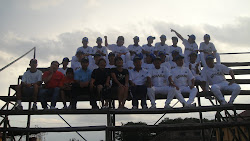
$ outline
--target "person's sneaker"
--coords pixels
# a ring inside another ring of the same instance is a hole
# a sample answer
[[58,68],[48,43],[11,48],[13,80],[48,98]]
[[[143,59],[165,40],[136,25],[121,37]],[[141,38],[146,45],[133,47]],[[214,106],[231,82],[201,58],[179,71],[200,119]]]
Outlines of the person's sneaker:
[[166,105],[165,104],[164,109],[170,109],[173,108],[169,105]]
[[145,104],[144,106],[143,104],[142,109],[148,109],[148,108]]
[[49,108],[53,110],[58,109],[56,107],[52,106]]
[[37,110],[37,105],[33,105],[32,110]]
[[192,103],[194,104],[187,104],[183,107],[191,108],[192,107],[196,107],[196,103]]
[[152,109],[156,109],[156,105],[153,105],[149,108]]
[[138,109],[138,107],[137,106],[133,106],[132,109]]
[[19,105],[18,106],[17,105],[15,109],[18,110],[23,110],[23,106]]

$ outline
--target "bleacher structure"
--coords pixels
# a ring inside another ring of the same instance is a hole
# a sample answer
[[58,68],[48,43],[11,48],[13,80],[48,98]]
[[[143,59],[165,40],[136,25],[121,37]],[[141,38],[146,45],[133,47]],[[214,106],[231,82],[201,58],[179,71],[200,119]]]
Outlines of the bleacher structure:
[[[152,132],[163,131],[195,130],[200,130],[201,140],[204,141],[211,140],[213,135],[216,134],[217,140],[222,141],[226,140],[224,130],[226,128],[228,133],[232,136],[231,140],[240,141],[249,141],[250,139],[249,133],[250,121],[245,119],[244,117],[239,116],[239,112],[250,109],[250,103],[239,104],[220,106],[216,98],[212,99],[213,95],[211,92],[201,92],[200,88],[197,95],[198,107],[165,109],[161,108],[155,109],[126,109],[122,110],[116,109],[102,109],[96,110],[88,109],[66,110],[61,109],[53,110],[43,110],[31,111],[31,103],[29,98],[24,98],[22,102],[29,102],[29,109],[21,111],[14,110],[16,98],[15,94],[11,96],[11,91],[15,90],[15,85],[10,85],[9,89],[8,96],[0,96],[1,101],[6,102],[0,112],[2,119],[0,123],[0,131],[3,137],[2,140],[5,141],[7,136],[20,136],[20,139],[26,135],[26,140],[28,141],[31,134],[34,134],[46,132],[68,132],[87,131],[106,131],[106,141],[115,141],[115,132],[119,131],[126,132],[130,132],[143,130],[143,131],[147,130]],[[199,113],[200,123],[184,124],[158,125],[132,126],[116,126],[116,116],[120,115],[143,114],[162,114],[163,116],[157,121],[160,121],[164,115],[174,113]],[[31,116],[36,115],[95,115],[93,114],[106,115],[107,119],[106,125],[96,126],[82,126],[72,127],[65,121],[70,127],[62,127],[32,128],[30,127],[31,123]],[[239,67],[246,66],[250,66],[250,62],[232,62],[228,63],[221,63],[229,67],[236,67],[241,69],[233,69],[236,77],[236,83],[241,84],[250,84],[250,79],[237,79],[237,75],[243,75],[245,76],[250,75],[250,69],[242,69]],[[15,127],[11,126],[11,122],[7,118],[14,115],[27,115],[27,127]],[[203,122],[203,112],[216,112],[214,122]],[[211,106],[203,106],[200,98],[206,98],[210,97]],[[242,90],[238,97],[250,95],[250,89]],[[205,129],[211,129],[211,138],[205,137],[204,132]],[[86,96],[81,96],[78,101],[88,101],[90,97]],[[166,96],[162,95],[157,95],[156,99],[166,99]],[[223,94],[227,96],[231,95],[231,92],[224,91]],[[188,98],[189,94],[183,94],[184,98]],[[85,140],[85,139],[81,136]]]

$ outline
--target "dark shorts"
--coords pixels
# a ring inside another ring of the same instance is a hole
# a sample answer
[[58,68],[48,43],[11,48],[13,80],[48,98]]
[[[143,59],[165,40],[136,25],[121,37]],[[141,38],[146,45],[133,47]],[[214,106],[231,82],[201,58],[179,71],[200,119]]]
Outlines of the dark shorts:
[[34,91],[33,87],[27,88],[28,87],[23,87],[22,90],[22,97],[29,97],[33,96]]

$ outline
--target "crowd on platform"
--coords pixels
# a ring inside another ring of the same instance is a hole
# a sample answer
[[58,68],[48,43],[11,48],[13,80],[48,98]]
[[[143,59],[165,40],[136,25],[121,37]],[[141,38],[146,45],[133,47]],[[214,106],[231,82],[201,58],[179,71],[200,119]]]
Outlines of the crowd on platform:
[[[103,40],[100,36],[96,40],[97,45],[93,47],[88,46],[88,37],[82,38],[82,46],[78,48],[71,60],[67,57],[63,58],[62,63],[53,60],[48,70],[43,73],[37,69],[37,59],[31,59],[29,64],[30,69],[23,74],[21,84],[16,87],[17,105],[17,109],[22,110],[22,96],[32,97],[33,101],[32,109],[37,111],[37,98],[41,101],[42,109],[48,109],[47,99],[51,99],[50,109],[56,109],[56,104],[60,96],[64,105],[63,109],[77,109],[77,105],[78,97],[85,94],[89,94],[90,104],[93,109],[106,108],[110,108],[110,103],[113,97],[118,97],[119,104],[118,109],[126,109],[125,104],[129,93],[132,98],[132,109],[138,109],[138,100],[141,100],[141,106],[143,110],[148,108],[146,101],[148,96],[151,103],[150,108],[156,108],[156,102],[155,95],[160,94],[167,95],[167,97],[164,108],[173,108],[169,105],[175,96],[184,107],[195,107],[194,100],[198,92],[195,83],[199,84],[203,91],[211,91],[222,105],[232,104],[239,93],[241,89],[239,85],[234,82],[235,78],[232,70],[224,65],[220,63],[220,57],[214,45],[210,40],[210,34],[204,34],[204,42],[201,42],[199,48],[197,44],[195,35],[188,35],[188,40],[171,28],[171,32],[175,33],[177,37],[172,37],[172,46],[165,43],[167,39],[166,35],[160,35],[160,42],[153,44],[155,37],[151,36],[147,36],[147,44],[140,46],[139,44],[140,38],[137,36],[133,37],[134,43],[125,48],[124,43],[124,37],[120,35],[117,39],[116,44],[108,44],[108,39],[105,35],[103,47]],[[220,90],[226,90],[233,91],[229,101],[227,102]],[[179,38],[185,47],[184,52],[178,45]],[[181,93],[189,93],[189,97],[186,101]],[[229,83],[225,77],[225,74],[229,74],[232,79]],[[97,98],[101,98],[101,105],[97,105]],[[71,103],[67,106],[67,96]],[[68,66],[71,61],[71,67]],[[63,67],[59,68],[60,64]]]

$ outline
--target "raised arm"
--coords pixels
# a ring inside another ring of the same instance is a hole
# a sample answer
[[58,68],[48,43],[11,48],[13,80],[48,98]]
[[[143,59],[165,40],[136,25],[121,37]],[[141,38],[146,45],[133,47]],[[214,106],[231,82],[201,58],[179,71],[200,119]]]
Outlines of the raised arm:
[[104,36],[105,41],[105,45],[107,48],[108,45],[107,36]]
[[184,39],[179,33],[172,29],[171,28],[171,32],[174,32],[177,36],[179,38],[182,40]]

